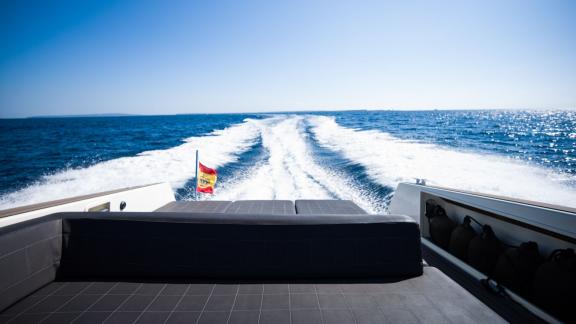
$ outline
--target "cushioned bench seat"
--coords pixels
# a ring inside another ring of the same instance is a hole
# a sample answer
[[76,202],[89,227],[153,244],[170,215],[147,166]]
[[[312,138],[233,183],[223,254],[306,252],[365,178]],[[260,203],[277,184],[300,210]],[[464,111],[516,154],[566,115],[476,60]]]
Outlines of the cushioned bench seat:
[[229,201],[175,201],[167,204],[156,210],[158,212],[168,212],[191,213],[224,213],[228,207],[233,203]]
[[52,282],[0,314],[0,324],[11,320],[15,323],[29,322],[58,323],[165,323],[249,323],[271,324],[294,323],[448,323],[452,322],[471,323],[500,323],[504,322],[499,316],[435,268],[425,267],[423,276],[401,280],[356,282],[352,281],[256,281],[252,282],[222,281],[187,282],[169,281],[148,282],[138,281],[72,281]]
[[291,201],[285,200],[245,200],[243,201],[237,201],[233,202],[229,201],[174,201],[156,210],[156,212],[198,213],[217,213],[240,214],[265,214],[288,215],[292,215],[296,214],[295,204]]
[[367,214],[366,212],[353,202],[349,200],[295,200],[295,206],[297,214],[311,215],[316,214],[316,215],[323,214]]
[[259,214],[292,215],[296,214],[296,210],[293,202],[288,200],[244,200],[242,201],[235,201],[227,208],[226,213],[231,214]]
[[218,213],[241,214],[267,214],[290,215],[298,214],[307,215],[331,214],[335,215],[368,214],[353,202],[349,200],[297,200],[294,202],[286,200],[245,200],[243,201],[178,201],[172,202],[156,210],[158,212],[200,213]]
[[302,217],[296,215],[224,214],[186,214],[153,212],[155,213],[112,213],[103,218],[101,213],[91,217],[83,213],[66,213],[63,222],[63,251],[59,273],[67,277],[114,276],[169,277],[215,277],[220,278],[319,277],[414,276],[422,272],[419,227],[411,218],[403,216],[353,215],[310,215]]

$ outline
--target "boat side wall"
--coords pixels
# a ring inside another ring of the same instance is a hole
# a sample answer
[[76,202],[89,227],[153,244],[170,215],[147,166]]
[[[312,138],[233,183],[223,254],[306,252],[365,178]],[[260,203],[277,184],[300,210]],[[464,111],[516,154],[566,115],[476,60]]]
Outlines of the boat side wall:
[[[454,208],[454,211],[479,214],[483,213],[494,215],[512,222],[521,223],[563,236],[570,239],[576,239],[576,213],[549,205],[540,205],[536,202],[520,201],[505,197],[489,196],[468,192],[464,192],[454,189],[441,188],[408,183],[400,183],[389,207],[390,214],[401,214],[409,216],[421,224],[426,199],[435,197],[446,205],[463,208]],[[423,234],[428,233],[423,230]]]
[[24,221],[56,213],[65,212],[74,212],[93,211],[100,208],[110,211],[120,211],[120,206],[121,202],[126,202],[125,212],[151,212],[175,200],[174,194],[171,187],[168,183],[161,183],[151,185],[133,188],[124,189],[81,197],[71,198],[55,202],[48,202],[35,205],[16,208],[12,210],[8,210],[0,211],[0,228]]
[[60,263],[62,252],[62,220],[48,217],[30,225],[21,226],[18,224],[0,229],[0,311],[54,280]]
[[[469,215],[482,224],[491,226],[497,238],[510,246],[517,246],[524,242],[532,241],[537,242],[541,255],[547,256],[556,249],[576,248],[576,212],[569,208],[536,202],[445,188],[434,187],[417,184],[402,183],[398,187],[389,209],[391,213],[407,215],[420,223],[422,243],[425,247],[431,250],[444,260],[452,264],[478,282],[483,279],[488,278],[490,274],[483,273],[462,261],[439,246],[430,239],[429,223],[425,215],[426,201],[433,200],[445,209],[447,216],[456,223],[462,223],[465,216]],[[506,288],[502,287],[507,295],[513,300],[524,307],[528,311],[547,322],[558,322],[555,318],[521,296]],[[478,234],[482,229],[473,222],[472,226]]]

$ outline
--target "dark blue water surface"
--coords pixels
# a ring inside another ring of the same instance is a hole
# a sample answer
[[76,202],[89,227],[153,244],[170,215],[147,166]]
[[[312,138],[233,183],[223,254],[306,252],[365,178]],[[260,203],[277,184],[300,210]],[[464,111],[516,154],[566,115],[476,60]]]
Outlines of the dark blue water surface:
[[[124,157],[134,156],[144,151],[169,149],[182,144],[185,139],[190,137],[209,136],[212,131],[243,123],[246,118],[259,119],[277,117],[279,114],[229,114],[225,115],[197,115],[67,118],[11,119],[0,120],[0,197],[34,185],[45,176],[71,169],[88,167],[106,161]],[[452,149],[506,157],[526,162],[562,174],[576,176],[576,111],[536,112],[532,111],[348,111],[344,112],[314,112],[297,114],[332,116],[340,126],[361,130],[375,130],[389,134],[397,138],[433,144]],[[312,133],[307,131],[307,137],[310,142],[314,160],[321,165],[339,172],[358,174],[356,181],[366,187],[367,195],[379,196],[382,201],[389,198],[390,188],[369,180],[365,168],[354,161],[350,161],[340,154],[314,143]],[[261,139],[256,139],[250,148],[239,156],[237,160],[221,170],[219,175],[222,181],[243,175],[253,166],[267,158],[268,154]],[[177,198],[188,199],[192,194],[192,178],[190,184],[177,189]]]
[[412,112],[384,111],[340,112],[325,114],[335,116],[337,122],[343,126],[360,129],[374,129],[389,133],[399,138],[438,144],[454,148],[498,154],[521,160],[530,161],[540,165],[576,175],[576,111],[496,111],[416,111]]
[[127,156],[132,156],[144,151],[170,148],[181,144],[183,139],[194,136],[201,136],[209,133],[216,129],[222,129],[232,124],[240,123],[246,118],[260,118],[254,115],[228,114],[230,115],[191,115],[157,116],[97,117],[10,119],[0,119],[0,146],[2,150],[0,157],[0,195],[23,188],[37,181],[42,175],[51,174],[64,169],[86,167],[104,161]]

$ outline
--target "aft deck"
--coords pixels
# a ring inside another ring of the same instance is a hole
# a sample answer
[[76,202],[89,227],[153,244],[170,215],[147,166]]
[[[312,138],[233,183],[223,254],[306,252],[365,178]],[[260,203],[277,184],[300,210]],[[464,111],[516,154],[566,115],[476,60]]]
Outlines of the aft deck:
[[362,281],[252,281],[248,282],[222,281],[191,282],[185,281],[164,281],[146,282],[129,280],[113,281],[55,281],[20,301],[0,314],[0,323],[71,323],[258,323],[262,324],[369,323],[493,323],[504,322],[500,317],[469,293],[433,267],[425,267],[423,275],[416,278]]
[[468,291],[437,269],[422,263],[419,227],[411,218],[397,215],[369,215],[350,201],[299,200],[295,201],[172,202],[150,213],[63,213],[50,215],[0,228],[0,309],[0,323],[291,323],[455,323],[486,322],[493,323],[506,322],[503,318]]

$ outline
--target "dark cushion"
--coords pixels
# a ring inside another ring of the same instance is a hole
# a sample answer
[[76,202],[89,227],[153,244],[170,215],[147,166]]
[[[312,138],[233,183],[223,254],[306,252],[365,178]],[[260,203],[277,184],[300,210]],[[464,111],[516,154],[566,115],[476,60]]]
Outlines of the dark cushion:
[[279,278],[416,276],[422,273],[419,226],[411,218],[401,216],[347,215],[318,216],[202,214],[151,213],[65,213],[63,224],[63,254],[59,275],[63,278],[80,277],[151,277]]
[[168,212],[191,213],[221,213],[225,212],[232,202],[228,201],[175,201],[167,204],[156,210],[158,212]]
[[244,200],[233,202],[227,209],[224,213],[231,214],[256,214],[267,215],[271,214],[282,215],[291,215],[296,214],[295,210],[295,206],[293,202],[288,200]]
[[296,200],[295,205],[297,214],[309,215],[320,214],[341,214],[345,215],[356,214],[367,214],[365,211],[353,202],[349,200]]

